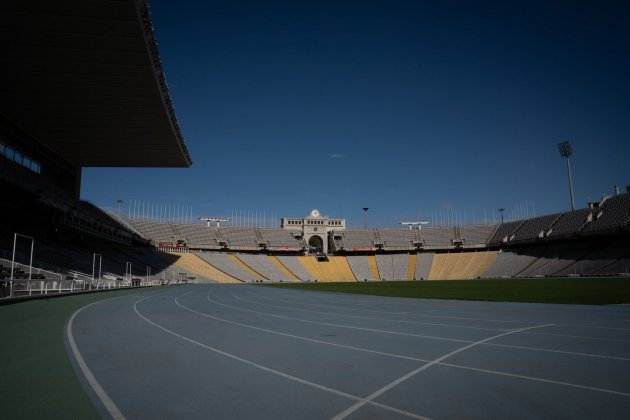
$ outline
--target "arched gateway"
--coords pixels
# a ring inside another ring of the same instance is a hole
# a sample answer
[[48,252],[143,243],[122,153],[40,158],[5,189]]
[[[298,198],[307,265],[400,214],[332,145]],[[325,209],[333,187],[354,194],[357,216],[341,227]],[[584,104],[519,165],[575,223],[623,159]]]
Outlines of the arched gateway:
[[345,230],[346,224],[345,219],[330,218],[321,214],[318,209],[313,209],[308,216],[301,218],[282,218],[281,223],[281,228],[293,231],[293,235],[297,237],[301,237],[308,245],[312,252],[322,253],[328,253],[328,233],[334,231],[341,231]]

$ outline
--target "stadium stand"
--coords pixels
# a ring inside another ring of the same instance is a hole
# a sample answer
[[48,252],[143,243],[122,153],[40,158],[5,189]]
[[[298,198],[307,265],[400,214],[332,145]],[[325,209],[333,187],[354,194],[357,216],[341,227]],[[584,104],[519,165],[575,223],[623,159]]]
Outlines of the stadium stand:
[[518,221],[508,222],[499,225],[489,242],[491,244],[502,244],[506,243],[510,241],[515,231],[517,231],[524,222],[525,221],[520,220]]
[[348,262],[355,277],[358,281],[377,281],[381,279],[377,276],[374,276],[370,267],[367,255],[348,255],[347,258]]
[[531,265],[540,257],[543,251],[543,248],[524,248],[517,250],[504,250],[499,252],[494,263],[488,269],[484,274],[484,277],[491,278],[505,278],[514,277]]
[[404,280],[407,278],[408,264],[408,254],[377,254],[376,257],[379,272],[382,280]]
[[357,281],[347,261],[346,257],[340,256],[332,256],[325,260],[319,260],[315,257],[309,256],[298,256],[298,260],[310,274],[310,277],[320,282]]
[[428,279],[430,271],[432,266],[433,258],[434,253],[421,253],[417,255],[415,278],[417,280],[424,280]]
[[406,279],[409,280],[415,280],[416,267],[417,259],[417,254],[413,253],[408,255],[407,274]]
[[288,256],[280,255],[276,258],[292,273],[302,281],[309,282],[317,279],[309,273],[301,262],[294,256]]
[[495,261],[497,255],[497,251],[477,251],[475,252],[441,253],[433,255],[433,263],[428,278],[430,280],[449,280],[472,279],[481,278],[489,269]]
[[340,232],[341,236],[341,240],[336,246],[337,249],[349,251],[365,251],[374,250],[376,238],[374,230],[347,230],[343,232]]
[[230,249],[239,250],[237,249],[248,250],[256,250],[260,249],[260,242],[259,237],[255,228],[242,228],[230,227],[220,229],[221,236],[226,239]]
[[368,263],[370,271],[372,275],[375,279],[381,280],[381,276],[379,270],[377,262],[376,257],[375,255],[372,255],[368,256]]
[[295,277],[290,274],[286,268],[282,269],[272,258],[264,254],[248,254],[240,253],[235,255],[258,274],[268,281],[277,282],[293,282],[298,281]]
[[188,272],[196,275],[201,279],[219,283],[240,283],[241,280],[228,275],[209,264],[199,257],[199,256],[192,253],[180,253],[176,262],[175,265]]
[[289,231],[282,229],[271,229],[268,228],[264,229],[258,229],[263,242],[268,250],[279,251],[299,251],[305,249],[303,241],[296,239]]
[[604,198],[597,208],[592,212],[592,221],[585,226],[583,230],[583,234],[597,234],[610,233],[611,231],[622,230],[628,231],[628,223],[630,219],[630,194],[626,193],[610,197]]
[[239,260],[235,255],[226,253],[216,252],[199,252],[195,254],[215,268],[229,276],[244,282],[261,282],[265,280],[264,278],[252,270]]
[[378,229],[377,231],[383,243],[383,249],[390,250],[401,250],[405,251],[415,248],[415,243],[419,242],[418,230],[400,229],[395,230],[391,229]]
[[268,257],[271,262],[276,265],[277,269],[284,273],[284,276],[290,280],[288,281],[294,281],[298,282],[302,280],[280,261],[278,257],[274,255],[269,255]]
[[483,245],[487,244],[490,238],[496,230],[497,226],[495,225],[470,225],[466,226],[461,226],[460,231],[461,238],[464,244],[470,246]]
[[570,212],[563,213],[551,228],[551,232],[548,234],[548,238],[553,239],[569,238],[578,234],[587,221],[587,220],[591,213],[591,208],[586,208]]
[[546,238],[551,231],[554,224],[562,215],[562,213],[558,213],[525,220],[513,234],[512,242],[517,242],[534,241]]

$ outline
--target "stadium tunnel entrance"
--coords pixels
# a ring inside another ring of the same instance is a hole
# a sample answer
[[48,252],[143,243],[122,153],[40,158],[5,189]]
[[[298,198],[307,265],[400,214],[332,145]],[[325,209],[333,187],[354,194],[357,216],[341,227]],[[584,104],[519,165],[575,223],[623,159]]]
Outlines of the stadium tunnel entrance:
[[324,252],[323,251],[323,241],[322,237],[317,235],[314,235],[309,238],[308,242],[309,248],[311,252],[320,253]]

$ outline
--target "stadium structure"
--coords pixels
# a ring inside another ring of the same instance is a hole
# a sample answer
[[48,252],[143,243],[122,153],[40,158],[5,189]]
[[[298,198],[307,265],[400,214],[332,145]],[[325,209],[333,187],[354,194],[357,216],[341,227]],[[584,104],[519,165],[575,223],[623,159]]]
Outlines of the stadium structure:
[[415,284],[438,284],[443,280],[501,279],[502,284],[534,278],[630,277],[630,187],[574,210],[493,224],[449,226],[419,225],[412,229],[349,228],[343,218],[329,217],[315,209],[305,216],[281,218],[276,228],[237,227],[220,217],[184,224],[126,216],[80,199],[81,172],[83,167],[189,167],[192,162],[177,121],[162,68],[147,4],[142,0],[68,2],[3,2],[0,6],[3,82],[0,98],[0,311],[4,337],[0,413],[7,418],[43,417],[46,409],[52,418],[162,418],[488,418],[627,417],[630,412],[630,329],[626,307],[582,308],[572,306],[426,300],[309,292],[248,284],[345,282],[368,286],[402,280]]
[[283,218],[277,228],[211,227],[203,224],[166,223],[148,219],[127,218],[80,200],[81,168],[88,166],[187,167],[192,163],[174,113],[145,2],[70,2],[62,4],[8,2],[1,7],[8,48],[2,58],[7,73],[0,103],[0,180],[3,193],[0,243],[3,296],[98,287],[146,281],[158,282],[188,279],[217,282],[251,282],[425,280],[561,276],[626,275],[630,270],[630,196],[628,192],[606,197],[577,210],[493,225],[425,226],[421,229],[346,229],[345,220],[325,217],[315,210],[305,218]]

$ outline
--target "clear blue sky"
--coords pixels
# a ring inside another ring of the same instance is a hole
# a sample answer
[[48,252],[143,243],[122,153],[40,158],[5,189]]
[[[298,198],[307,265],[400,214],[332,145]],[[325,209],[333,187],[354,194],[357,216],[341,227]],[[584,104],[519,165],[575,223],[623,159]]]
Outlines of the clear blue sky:
[[486,211],[532,201],[538,214],[568,208],[565,167],[555,145],[569,139],[574,147],[575,184],[578,206],[630,183],[630,4],[626,2],[482,2],[312,1],[268,2],[152,0],[152,13],[159,47],[178,118],[195,164],[188,169],[84,169],[83,197],[105,207],[119,199],[189,204],[196,214],[225,215],[236,209],[257,209],[298,217],[316,206],[329,215],[346,217],[355,225],[360,223],[361,207],[369,206],[373,224],[391,224],[403,217],[427,216],[446,208],[478,217]]

